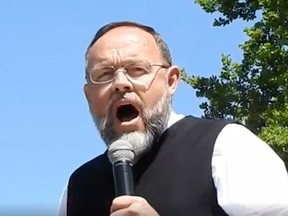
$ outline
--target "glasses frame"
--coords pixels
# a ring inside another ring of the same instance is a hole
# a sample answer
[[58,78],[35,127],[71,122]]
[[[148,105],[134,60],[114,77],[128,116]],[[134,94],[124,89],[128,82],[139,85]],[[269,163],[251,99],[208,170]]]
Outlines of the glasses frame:
[[[99,82],[93,80],[92,78],[91,71],[89,73],[88,71],[89,77],[90,82],[96,85],[104,85],[110,83],[111,83],[115,80],[117,73],[121,72],[125,74],[126,77],[132,84],[133,82],[128,74],[128,70],[124,66],[116,68],[115,66],[108,66],[115,70],[114,75],[114,77],[110,80]],[[155,63],[148,63],[150,67],[151,72],[150,70],[148,73],[149,74],[153,72],[152,67],[159,67],[159,69],[155,71],[155,75],[151,81],[150,83],[152,83],[156,76],[159,70],[163,68],[167,69],[171,66],[163,65],[165,64]]]

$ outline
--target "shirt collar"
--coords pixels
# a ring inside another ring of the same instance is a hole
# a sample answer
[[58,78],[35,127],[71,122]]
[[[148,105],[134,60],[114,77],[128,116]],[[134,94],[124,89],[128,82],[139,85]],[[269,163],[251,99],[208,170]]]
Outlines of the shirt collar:
[[185,117],[184,115],[175,113],[172,109],[169,120],[168,121],[167,128],[165,129],[167,129],[177,122]]

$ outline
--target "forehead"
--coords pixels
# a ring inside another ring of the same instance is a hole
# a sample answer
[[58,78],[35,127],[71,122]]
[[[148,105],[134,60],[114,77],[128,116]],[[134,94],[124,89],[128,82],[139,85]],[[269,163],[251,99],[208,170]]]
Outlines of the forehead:
[[107,48],[111,47],[116,48],[121,47],[121,45],[133,45],[131,44],[138,46],[153,46],[151,47],[157,46],[155,42],[154,37],[149,33],[137,27],[125,26],[121,26],[123,27],[117,27],[107,32],[95,42],[95,47],[100,48],[104,47]]
[[98,61],[116,58],[121,58],[126,59],[124,58],[150,57],[159,57],[160,55],[159,48],[156,43],[154,37],[149,33],[137,27],[126,27],[117,27],[111,30],[110,30],[97,40],[93,46],[90,49],[87,56],[89,61],[93,61],[98,60]]

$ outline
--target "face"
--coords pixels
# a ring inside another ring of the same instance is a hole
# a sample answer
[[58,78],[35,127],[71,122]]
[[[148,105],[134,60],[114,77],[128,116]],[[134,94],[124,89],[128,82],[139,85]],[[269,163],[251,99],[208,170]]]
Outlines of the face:
[[[136,151],[142,152],[149,148],[154,139],[160,136],[167,125],[171,110],[171,98],[176,89],[179,79],[179,70],[175,65],[167,69],[157,66],[151,68],[150,78],[145,78],[143,82],[147,88],[142,88],[134,83],[122,72],[117,73],[113,81],[105,84],[95,84],[88,80],[84,87],[84,91],[88,102],[91,114],[101,135],[107,146],[117,139],[124,139],[132,144],[135,143]],[[118,27],[109,31],[96,41],[89,51],[87,57],[87,71],[90,72],[96,67],[101,66],[111,66],[119,68],[132,62],[147,62],[151,64],[163,65],[164,61],[161,55],[153,36],[141,29],[134,27]],[[146,84],[150,81],[149,85]]]

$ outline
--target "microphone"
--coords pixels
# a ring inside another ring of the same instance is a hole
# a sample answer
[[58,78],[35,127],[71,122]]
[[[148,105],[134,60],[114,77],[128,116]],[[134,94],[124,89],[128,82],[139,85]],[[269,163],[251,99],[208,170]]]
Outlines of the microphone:
[[108,157],[113,167],[114,184],[115,188],[116,196],[129,195],[135,195],[134,186],[133,174],[132,167],[133,169],[133,165],[132,163],[135,155],[133,150],[133,146],[128,142],[123,140],[117,140],[110,145],[108,149]]

